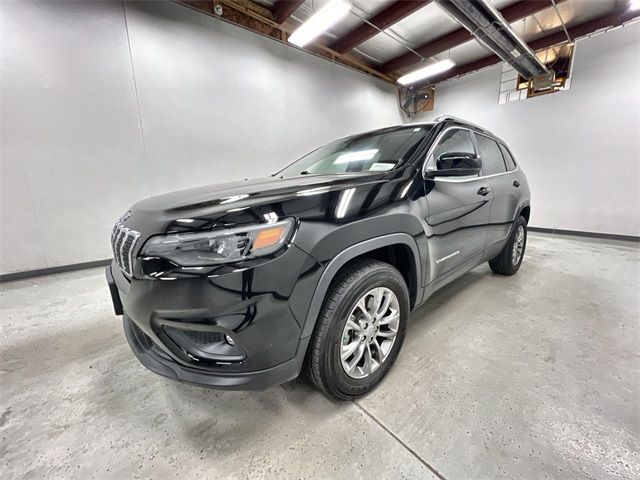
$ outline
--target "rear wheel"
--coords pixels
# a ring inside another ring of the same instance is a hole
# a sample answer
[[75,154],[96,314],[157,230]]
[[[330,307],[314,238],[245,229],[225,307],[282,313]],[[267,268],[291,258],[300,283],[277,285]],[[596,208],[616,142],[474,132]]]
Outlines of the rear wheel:
[[353,262],[336,277],[326,298],[312,338],[307,364],[311,379],[317,387],[327,395],[340,400],[348,400],[367,393],[377,386],[393,364],[403,343],[409,310],[409,299],[407,287],[400,272],[389,264],[374,259],[361,259]]
[[504,275],[512,275],[516,273],[520,267],[523,259],[526,246],[527,234],[527,222],[521,215],[516,221],[514,228],[508,241],[504,248],[498,256],[489,261],[490,268],[493,272]]

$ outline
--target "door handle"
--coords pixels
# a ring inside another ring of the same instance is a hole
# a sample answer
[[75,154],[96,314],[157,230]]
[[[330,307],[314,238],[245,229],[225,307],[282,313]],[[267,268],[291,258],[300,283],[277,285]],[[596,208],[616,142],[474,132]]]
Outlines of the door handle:
[[516,180],[514,180],[513,185],[512,183],[513,187],[517,187],[516,188],[520,186],[520,182]]
[[490,189],[486,187],[481,187],[477,192],[478,196],[479,195],[485,196],[490,193]]

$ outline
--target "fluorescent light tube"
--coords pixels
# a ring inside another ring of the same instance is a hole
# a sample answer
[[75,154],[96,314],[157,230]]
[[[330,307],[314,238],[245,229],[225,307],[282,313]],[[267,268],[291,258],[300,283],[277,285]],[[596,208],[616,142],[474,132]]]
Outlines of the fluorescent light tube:
[[347,15],[351,8],[351,4],[343,0],[331,0],[326,5],[321,8],[297,29],[292,34],[288,39],[289,42],[300,47],[302,47],[310,42],[336,24],[340,21]]
[[400,77],[397,81],[404,86],[443,72],[448,70],[455,66],[455,63],[447,59],[421,68]]

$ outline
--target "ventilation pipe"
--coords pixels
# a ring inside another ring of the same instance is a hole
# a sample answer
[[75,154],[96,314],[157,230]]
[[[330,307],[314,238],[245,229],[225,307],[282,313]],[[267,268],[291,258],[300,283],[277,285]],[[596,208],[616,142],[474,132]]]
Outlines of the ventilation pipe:
[[513,67],[521,76],[528,80],[548,72],[547,68],[537,58],[534,53],[513,31],[510,26],[499,13],[484,0],[436,0],[437,4],[488,48],[503,60]]

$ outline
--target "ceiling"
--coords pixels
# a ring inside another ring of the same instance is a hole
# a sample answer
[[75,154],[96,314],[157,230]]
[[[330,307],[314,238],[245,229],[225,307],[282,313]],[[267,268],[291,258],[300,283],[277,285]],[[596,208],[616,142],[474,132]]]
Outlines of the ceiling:
[[[359,61],[377,70],[387,62],[461,28],[455,21],[451,18],[434,2],[428,2],[422,7],[347,52]],[[538,5],[536,13],[512,22],[512,30],[526,42],[530,42],[557,32],[564,32],[562,22],[569,29],[611,13],[625,8],[628,0],[554,0],[558,8],[554,8],[552,0],[532,0]],[[363,23],[363,19],[370,19],[394,4],[397,0],[350,0],[353,6],[348,16],[324,34],[316,43],[330,46],[338,39],[342,38]],[[492,53],[476,40],[472,39],[423,59],[411,53],[413,61],[408,65],[388,71],[396,76],[415,69],[420,63],[450,59],[457,65],[465,65],[488,56]],[[306,0],[295,9],[287,21],[294,27],[305,21],[327,2],[327,0]],[[520,0],[489,0],[490,4],[499,11],[518,3],[527,3]],[[277,5],[277,0],[254,0],[272,10]]]

